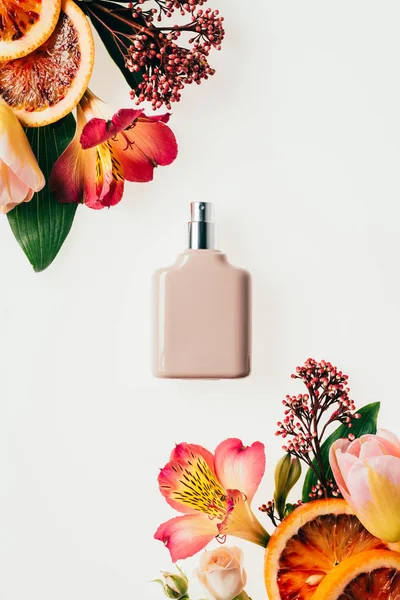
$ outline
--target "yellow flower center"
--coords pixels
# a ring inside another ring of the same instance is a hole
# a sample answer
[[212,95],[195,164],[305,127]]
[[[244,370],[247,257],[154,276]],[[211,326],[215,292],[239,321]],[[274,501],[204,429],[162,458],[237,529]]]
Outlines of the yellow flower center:
[[194,509],[212,516],[222,518],[225,516],[227,508],[226,504],[226,494],[205,460],[199,456],[193,456],[193,460],[189,461],[183,466],[178,463],[175,465],[175,469],[180,469],[179,483],[172,495],[173,499]]

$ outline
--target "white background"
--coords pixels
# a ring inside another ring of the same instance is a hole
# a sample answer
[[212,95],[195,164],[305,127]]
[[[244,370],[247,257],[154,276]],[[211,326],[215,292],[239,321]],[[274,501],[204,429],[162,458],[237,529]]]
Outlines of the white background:
[[[170,167],[157,170],[153,184],[128,186],[120,206],[99,212],[80,207],[72,232],[55,263],[43,274],[34,274],[12,235],[5,217],[0,224],[2,326],[0,352],[0,600],[122,600],[162,598],[159,588],[148,582],[171,565],[166,548],[151,538],[159,523],[175,515],[159,494],[156,479],[176,441],[196,442],[211,449],[228,436],[240,437],[247,444],[260,439],[267,446],[267,473],[254,502],[254,508],[271,497],[273,465],[281,453],[281,440],[274,436],[284,394],[303,390],[289,374],[309,356],[330,360],[349,373],[356,405],[382,400],[381,423],[398,431],[398,380],[400,213],[400,49],[398,0],[341,0],[285,0],[209,0],[226,18],[227,36],[223,51],[211,57],[218,74],[203,86],[186,90],[170,121],[181,147],[178,160]],[[254,285],[253,374],[246,380],[213,382],[155,380],[150,373],[150,277],[153,270],[172,262],[183,247],[190,200],[215,201],[222,247],[233,264],[250,269]],[[105,53],[99,48],[92,88],[100,96],[121,106],[131,106],[127,88]],[[265,598],[262,570],[263,549],[237,541],[245,551],[250,593],[255,600]],[[197,557],[184,565],[190,575]],[[194,586],[194,600],[202,593]]]

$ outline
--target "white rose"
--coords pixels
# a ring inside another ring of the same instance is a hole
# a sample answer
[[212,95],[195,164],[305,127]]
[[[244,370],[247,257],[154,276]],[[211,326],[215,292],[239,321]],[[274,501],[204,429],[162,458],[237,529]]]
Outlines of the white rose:
[[243,553],[241,549],[237,547],[229,547],[222,546],[212,551],[206,552],[202,555],[197,572],[197,576],[214,600],[232,600],[238,596],[243,590],[247,581],[247,576],[243,566]]

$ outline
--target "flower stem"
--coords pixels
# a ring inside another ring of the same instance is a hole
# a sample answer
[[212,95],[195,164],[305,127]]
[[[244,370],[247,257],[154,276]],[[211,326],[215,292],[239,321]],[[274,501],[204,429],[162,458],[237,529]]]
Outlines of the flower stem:
[[243,590],[238,596],[233,599],[234,600],[251,600],[246,592],[246,591]]
[[311,396],[314,409],[313,414],[314,443],[315,451],[315,456],[318,466],[319,473],[319,477],[325,497],[327,497],[326,480],[324,467],[321,453],[321,449],[319,437],[318,432],[318,417],[320,405],[320,402],[311,391]]

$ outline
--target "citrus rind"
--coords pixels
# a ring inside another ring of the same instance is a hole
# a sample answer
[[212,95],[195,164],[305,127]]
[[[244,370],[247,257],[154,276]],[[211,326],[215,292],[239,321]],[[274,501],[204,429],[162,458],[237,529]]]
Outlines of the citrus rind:
[[[386,569],[390,571],[387,583],[388,589],[384,590],[383,586],[379,586],[380,590],[378,595],[372,594],[367,597],[376,598],[380,600],[384,598],[397,598],[398,594],[391,596],[390,584],[394,585],[394,576],[400,577],[400,553],[387,550],[373,550],[360,553],[345,560],[327,575],[319,585],[313,597],[313,600],[338,600],[340,597],[352,583],[357,587],[357,593],[360,593],[361,584],[356,581],[361,575],[368,575],[368,588],[371,590],[374,572],[382,569]],[[400,581],[396,582],[398,592]],[[346,594],[345,598],[354,597]],[[386,591],[387,595],[382,594]]]
[[7,61],[19,58],[29,54],[45,43],[52,33],[57,23],[59,17],[61,5],[61,0],[27,0],[22,8],[19,2],[12,0],[2,0],[0,8],[0,17],[2,24],[0,31],[0,61]]
[[27,127],[35,127],[47,125],[60,120],[74,109],[82,97],[88,86],[94,65],[94,39],[89,21],[80,8],[71,0],[62,0],[60,16],[54,31],[47,41],[28,56],[15,60],[0,63],[0,100],[12,109],[22,124]]
[[370,534],[359,521],[346,501],[337,498],[312,501],[297,508],[274,530],[267,547],[265,557],[265,582],[269,600],[314,600],[314,594],[321,582],[340,563],[353,555],[359,556],[361,552],[387,550],[388,544]]

